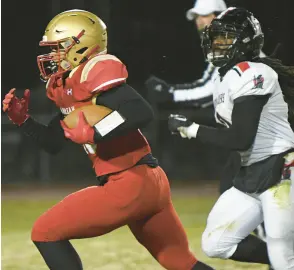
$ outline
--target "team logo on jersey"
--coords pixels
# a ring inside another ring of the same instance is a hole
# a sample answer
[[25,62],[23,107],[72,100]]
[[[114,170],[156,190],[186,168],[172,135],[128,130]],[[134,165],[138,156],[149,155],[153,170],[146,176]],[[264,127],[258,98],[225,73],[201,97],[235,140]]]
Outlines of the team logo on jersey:
[[262,75],[258,75],[256,78],[255,75],[253,79],[254,85],[253,89],[257,89],[258,88],[263,89],[264,77]]
[[225,94],[223,92],[222,94],[220,94],[216,97],[218,98],[213,99],[215,100],[213,101],[215,106],[219,104],[224,103]]
[[67,89],[66,91],[67,95],[72,95],[72,89]]

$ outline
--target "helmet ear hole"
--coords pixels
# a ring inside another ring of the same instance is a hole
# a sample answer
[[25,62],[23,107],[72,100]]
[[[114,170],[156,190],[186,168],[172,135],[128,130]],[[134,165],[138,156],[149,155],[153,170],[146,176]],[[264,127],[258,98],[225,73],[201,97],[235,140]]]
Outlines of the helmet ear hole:
[[75,52],[78,54],[83,54],[88,48],[89,47],[84,47],[82,48]]

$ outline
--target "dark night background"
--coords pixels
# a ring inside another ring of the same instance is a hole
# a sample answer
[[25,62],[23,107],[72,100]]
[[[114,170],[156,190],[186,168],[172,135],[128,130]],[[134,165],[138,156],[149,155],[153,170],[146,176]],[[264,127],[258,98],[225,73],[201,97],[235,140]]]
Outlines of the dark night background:
[[[194,0],[151,0],[147,1],[137,0],[127,0],[123,1],[115,0],[59,0],[33,1],[3,0],[1,18],[2,30],[2,74],[1,97],[3,98],[10,88],[16,87],[19,95],[27,88],[31,89],[31,114],[37,119],[46,123],[56,109],[46,98],[44,84],[40,81],[36,60],[39,50],[38,45],[47,24],[54,16],[63,11],[76,8],[88,10],[98,15],[106,23],[108,28],[109,44],[108,51],[121,59],[128,66],[129,76],[128,83],[134,87],[143,95],[147,95],[144,82],[151,73],[171,83],[180,83],[192,81],[200,78],[205,67],[204,60],[200,46],[200,41],[194,23],[186,20],[185,12],[194,5]],[[2,113],[2,183],[19,183],[23,181],[29,181],[45,184],[52,182],[68,183],[72,181],[94,181],[91,165],[82,149],[75,145],[69,144],[57,157],[52,157],[41,151],[27,138],[21,135]],[[180,140],[169,135],[164,117],[162,117],[161,127],[158,131],[155,125],[151,125],[143,131],[154,147],[154,153],[160,160],[161,165],[165,168],[171,180],[215,180],[222,166],[227,153],[220,149],[215,149],[207,145],[195,145],[191,146],[191,142]],[[291,0],[282,0],[278,1],[268,0],[236,0],[227,2],[227,6],[242,6],[253,12],[261,23],[265,36],[264,52],[269,55],[273,52],[278,43],[282,43],[277,55],[285,64],[294,65],[293,48],[294,25],[291,20],[292,15],[290,4]],[[157,110],[157,118],[165,113]],[[160,148],[157,141],[160,137]]]

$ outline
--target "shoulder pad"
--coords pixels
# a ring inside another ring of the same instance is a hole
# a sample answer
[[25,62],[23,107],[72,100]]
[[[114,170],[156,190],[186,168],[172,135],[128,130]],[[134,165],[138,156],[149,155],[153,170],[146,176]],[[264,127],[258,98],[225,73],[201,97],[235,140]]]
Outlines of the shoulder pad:
[[229,76],[228,81],[232,99],[234,99],[240,96],[247,95],[262,95],[271,94],[274,90],[274,85],[277,80],[277,75],[271,68],[266,65],[262,63],[247,62],[243,62],[238,64],[232,68],[230,73],[228,73]]
[[95,93],[99,91],[106,91],[116,86],[126,82],[127,76],[128,78],[128,73],[125,65],[116,57],[108,54],[98,55],[91,59],[83,66],[83,70],[81,71],[80,82],[87,91],[89,93]]
[[233,72],[234,71],[241,77],[244,72],[250,68],[250,66],[248,62],[243,62],[239,63],[232,68]]
[[108,60],[116,61],[120,63],[122,63],[117,57],[109,54],[100,54],[102,55],[98,55],[88,61],[86,65],[84,67],[81,76],[80,81],[81,83],[87,80],[89,73],[94,66],[99,63],[104,62]]

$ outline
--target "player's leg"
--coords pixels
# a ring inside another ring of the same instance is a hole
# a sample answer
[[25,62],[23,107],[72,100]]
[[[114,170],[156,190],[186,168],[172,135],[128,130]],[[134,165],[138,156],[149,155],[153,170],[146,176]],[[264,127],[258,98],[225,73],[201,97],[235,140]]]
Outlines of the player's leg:
[[132,232],[136,238],[152,255],[165,269],[176,270],[189,270],[193,269],[212,270],[212,268],[202,263],[197,261],[189,249],[187,236],[171,202],[163,209],[147,219],[130,223],[129,226]]
[[161,265],[167,269],[182,270],[189,270],[193,269],[198,270],[210,270],[211,268],[201,262],[198,262],[192,253],[190,252],[187,237],[182,224],[180,221],[171,201],[169,183],[165,174],[159,167],[156,172],[161,192],[158,198],[161,207],[151,215],[140,220],[135,220],[129,223],[129,227],[137,239],[153,256]]
[[[238,152],[234,151],[235,152],[231,152],[226,163],[224,168],[221,174],[220,175],[220,184],[219,188],[220,194],[222,194],[226,191],[233,187],[233,180],[235,176],[238,172],[240,168],[240,155]],[[255,235],[262,240],[265,241],[265,234],[264,223],[262,222],[254,231]],[[242,247],[243,245],[245,250],[248,250],[248,246],[256,246],[257,243],[260,243],[255,237],[249,236],[246,240],[246,246],[244,241],[243,240]],[[240,255],[237,257],[241,257],[241,254],[244,251],[241,251],[241,247],[239,245],[239,253]],[[261,243],[260,245],[265,247],[265,245]],[[244,253],[245,257],[247,252]],[[262,249],[265,250],[265,248]]]
[[158,188],[156,181],[152,177],[154,174],[152,169],[147,169],[145,165],[135,167],[127,171],[111,176],[107,184],[102,187],[95,186],[84,189],[69,195],[38,218],[34,225],[32,232],[32,239],[42,255],[50,269],[82,269],[80,259],[68,241],[70,239],[84,238],[98,236],[109,232],[119,227],[128,223],[130,219],[139,219],[157,210],[159,193],[164,191]]
[[248,195],[247,195],[233,187],[220,196],[210,213],[207,220],[207,225],[202,237],[202,250],[210,257],[214,257],[226,259],[230,258],[230,259],[247,262],[269,264],[269,261],[266,248],[266,244],[261,240],[249,234],[263,221],[262,214],[261,205],[260,201]]
[[269,257],[274,269],[279,270],[294,270],[294,225],[293,204],[291,203],[290,194],[291,180],[286,180],[271,188],[260,195],[264,216],[265,225]]
[[75,270],[82,270],[83,268],[81,260],[78,254],[74,248],[68,240],[64,240],[60,241],[56,241],[44,242],[33,241],[43,258],[49,268],[49,269],[56,270],[68,269]]
[[82,269],[82,264],[78,255],[68,240],[70,239],[92,237],[104,234],[124,224],[125,218],[123,215],[107,197],[104,187],[90,187],[69,195],[38,218],[33,227],[31,238],[40,252],[49,268],[54,270],[69,269],[78,270]]

